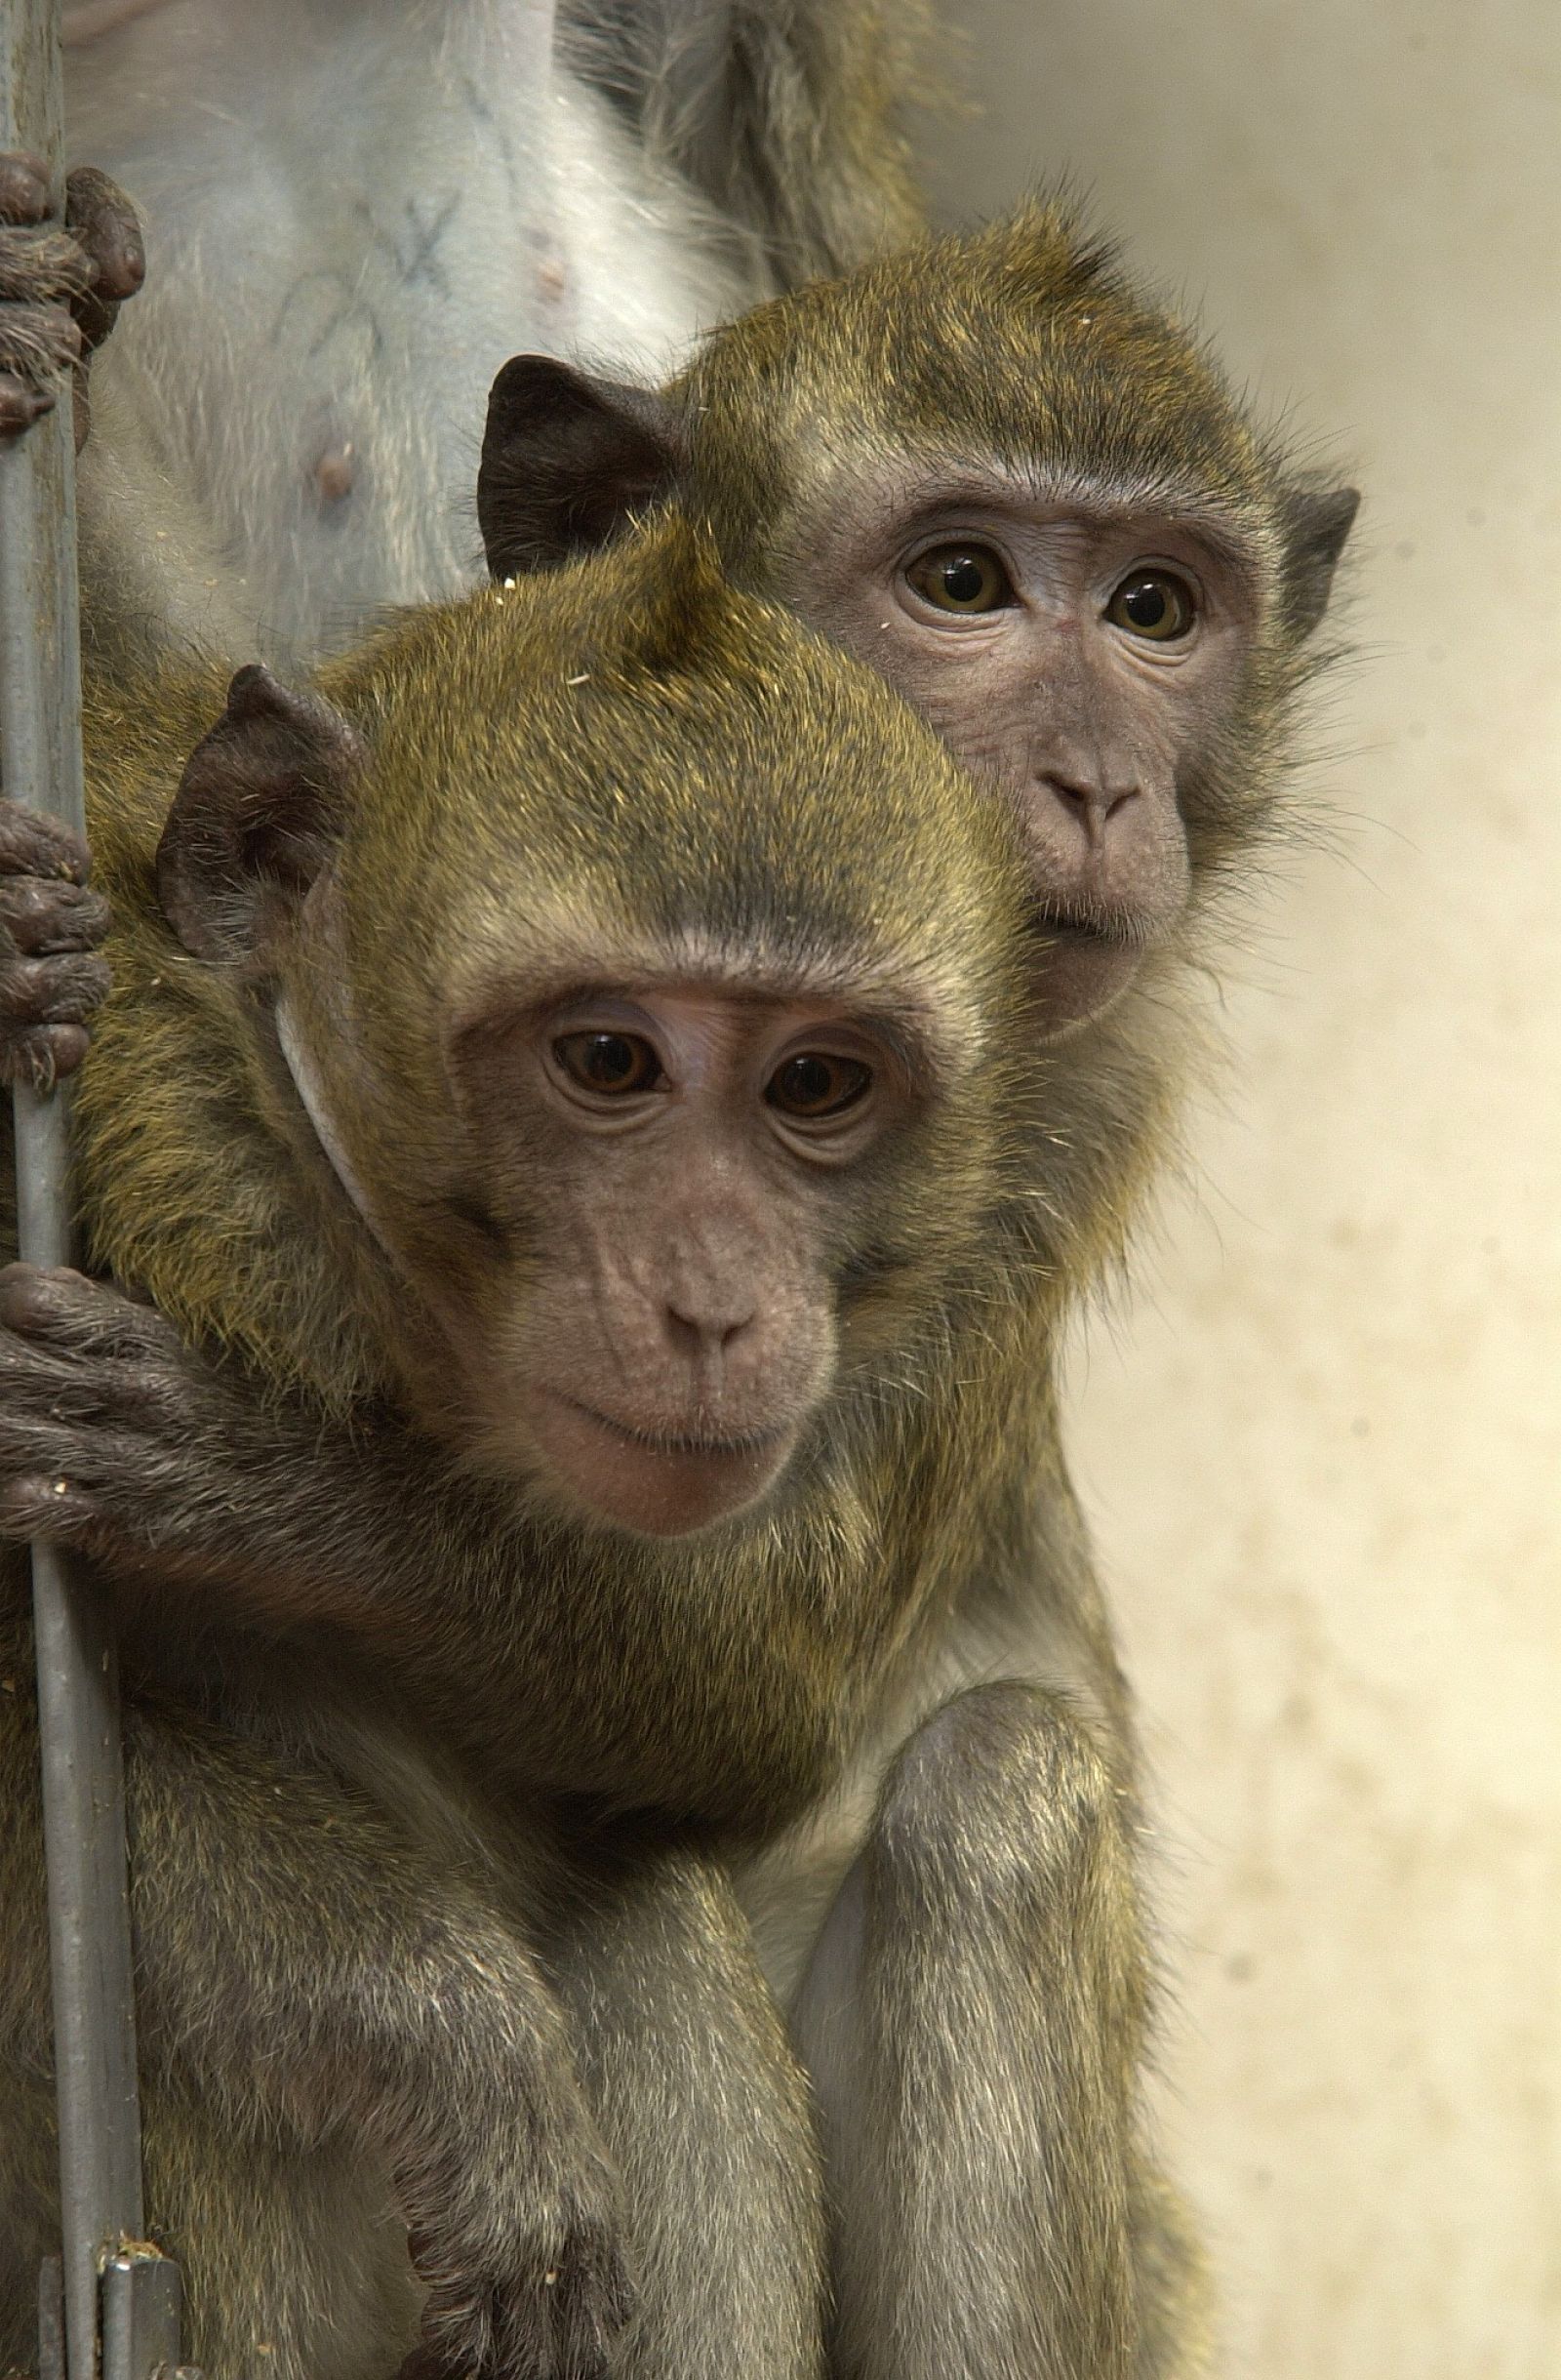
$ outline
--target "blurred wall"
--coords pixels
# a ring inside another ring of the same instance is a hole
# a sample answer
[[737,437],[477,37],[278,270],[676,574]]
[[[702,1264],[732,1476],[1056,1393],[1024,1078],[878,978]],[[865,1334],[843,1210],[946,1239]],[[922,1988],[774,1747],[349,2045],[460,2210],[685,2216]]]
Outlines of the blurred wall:
[[1076,1364],[1072,1441],[1145,1713],[1163,1840],[1160,1894],[1181,1995],[1167,2045],[1166,2127],[1215,2238],[1226,2302],[1226,2370],[1280,2380],[1552,2380],[1561,2370],[1561,13],[1552,0],[943,0],[967,38],[983,118],[936,135],[937,199],[947,218],[997,208],[1034,174],[1072,168],[1143,266],[1197,304],[1236,374],[1329,442],[1367,490],[1353,585],[1361,664],[1335,692],[1319,789],[1338,806],[1339,850],[1300,855],[1229,982],[1227,1101],[1198,1120],[1199,1198],[1172,1204],[1128,1315],[1090,1328]]

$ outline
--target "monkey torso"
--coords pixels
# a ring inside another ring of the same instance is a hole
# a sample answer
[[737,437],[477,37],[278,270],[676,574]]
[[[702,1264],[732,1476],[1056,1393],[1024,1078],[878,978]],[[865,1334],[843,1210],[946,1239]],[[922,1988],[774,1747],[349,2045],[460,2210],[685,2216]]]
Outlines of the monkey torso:
[[469,494],[489,383],[514,347],[587,352],[659,373],[683,356],[700,331],[787,282],[859,254],[917,215],[892,119],[920,10],[901,0],[891,29],[861,0],[745,10],[560,10],[559,57],[546,56],[555,12],[509,0],[422,7],[182,0],[125,13],[123,23],[66,48],[71,149],[120,180],[143,215],[147,287],[94,370],[94,431],[79,474],[89,623],[100,637],[135,632],[164,643],[224,636],[285,658],[349,639],[379,606],[446,595],[480,574]]
[[487,385],[517,341],[546,348],[577,339],[613,353],[667,357],[708,321],[764,288],[762,269],[736,262],[690,190],[651,172],[608,103],[566,75],[540,91],[529,9],[488,6],[437,15],[395,8],[238,10],[209,0],[152,14],[72,57],[71,142],[121,179],[143,212],[150,266],[145,299],[103,362],[94,441],[82,473],[90,556],[149,536],[143,503],[165,554],[123,566],[168,570],[167,597],[192,605],[185,630],[224,604],[246,637],[304,652],[354,628],[371,607],[452,592],[472,575],[475,547],[464,502]]

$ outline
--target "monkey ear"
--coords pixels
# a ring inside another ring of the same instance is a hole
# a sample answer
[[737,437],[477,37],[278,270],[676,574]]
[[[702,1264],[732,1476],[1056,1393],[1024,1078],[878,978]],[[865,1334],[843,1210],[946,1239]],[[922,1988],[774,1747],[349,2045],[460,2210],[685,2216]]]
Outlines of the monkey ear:
[[503,365],[491,390],[477,487],[477,510],[490,573],[500,579],[560,563],[609,543],[630,516],[673,491],[684,458],[680,424],[673,408],[653,392],[590,377],[547,356],[520,355]]
[[197,746],[185,769],[159,844],[155,862],[158,895],[165,914],[184,947],[199,958],[232,962],[249,957],[256,946],[265,903],[279,891],[298,898],[313,883],[338,838],[347,793],[364,764],[363,746],[353,727],[318,696],[286,690],[262,665],[251,665],[232,677],[222,717]]
[[1321,622],[1329,602],[1334,574],[1359,508],[1360,492],[1350,486],[1321,492],[1298,487],[1290,491],[1286,507],[1286,553],[1284,571],[1284,609],[1291,632],[1299,642],[1308,636]]

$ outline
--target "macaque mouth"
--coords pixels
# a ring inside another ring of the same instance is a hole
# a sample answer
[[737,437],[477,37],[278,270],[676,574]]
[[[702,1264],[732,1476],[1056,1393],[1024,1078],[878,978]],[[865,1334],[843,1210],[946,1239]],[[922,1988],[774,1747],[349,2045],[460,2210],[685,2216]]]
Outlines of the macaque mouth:
[[649,1432],[621,1422],[559,1391],[560,1401],[625,1443],[653,1454],[695,1459],[740,1458],[768,1452],[783,1445],[793,1433],[789,1428],[781,1427],[729,1434]]
[[1035,975],[1042,1029],[1050,1036],[1068,1031],[1110,1008],[1136,978],[1143,955],[1158,938],[1154,921],[1128,908],[1117,908],[1088,901],[1065,907],[1054,898],[1038,902],[1032,913],[1036,944]]
[[1063,934],[1112,950],[1130,953],[1143,950],[1154,939],[1152,928],[1132,910],[1069,909],[1055,902],[1037,904],[1034,913],[1037,929],[1044,934]]
[[656,1537],[682,1536],[738,1515],[765,1495],[786,1468],[798,1432],[791,1426],[740,1432],[647,1430],[621,1421],[560,1390],[542,1391],[532,1424],[551,1475],[579,1507],[612,1524]]

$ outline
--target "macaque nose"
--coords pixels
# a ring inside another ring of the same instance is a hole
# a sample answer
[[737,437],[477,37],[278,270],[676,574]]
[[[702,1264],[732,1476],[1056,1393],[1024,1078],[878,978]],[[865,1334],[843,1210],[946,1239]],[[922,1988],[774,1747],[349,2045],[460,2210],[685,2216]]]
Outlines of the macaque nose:
[[1040,776],[1039,783],[1066,818],[1082,831],[1092,849],[1101,845],[1112,818],[1137,797],[1141,789],[1137,782],[1126,778],[1114,779],[1051,771]]
[[665,1311],[669,1334],[678,1352],[694,1362],[707,1362],[711,1357],[724,1356],[756,1317],[753,1300],[736,1293],[724,1297],[714,1291],[707,1296],[696,1298],[683,1293],[677,1302],[667,1299]]

